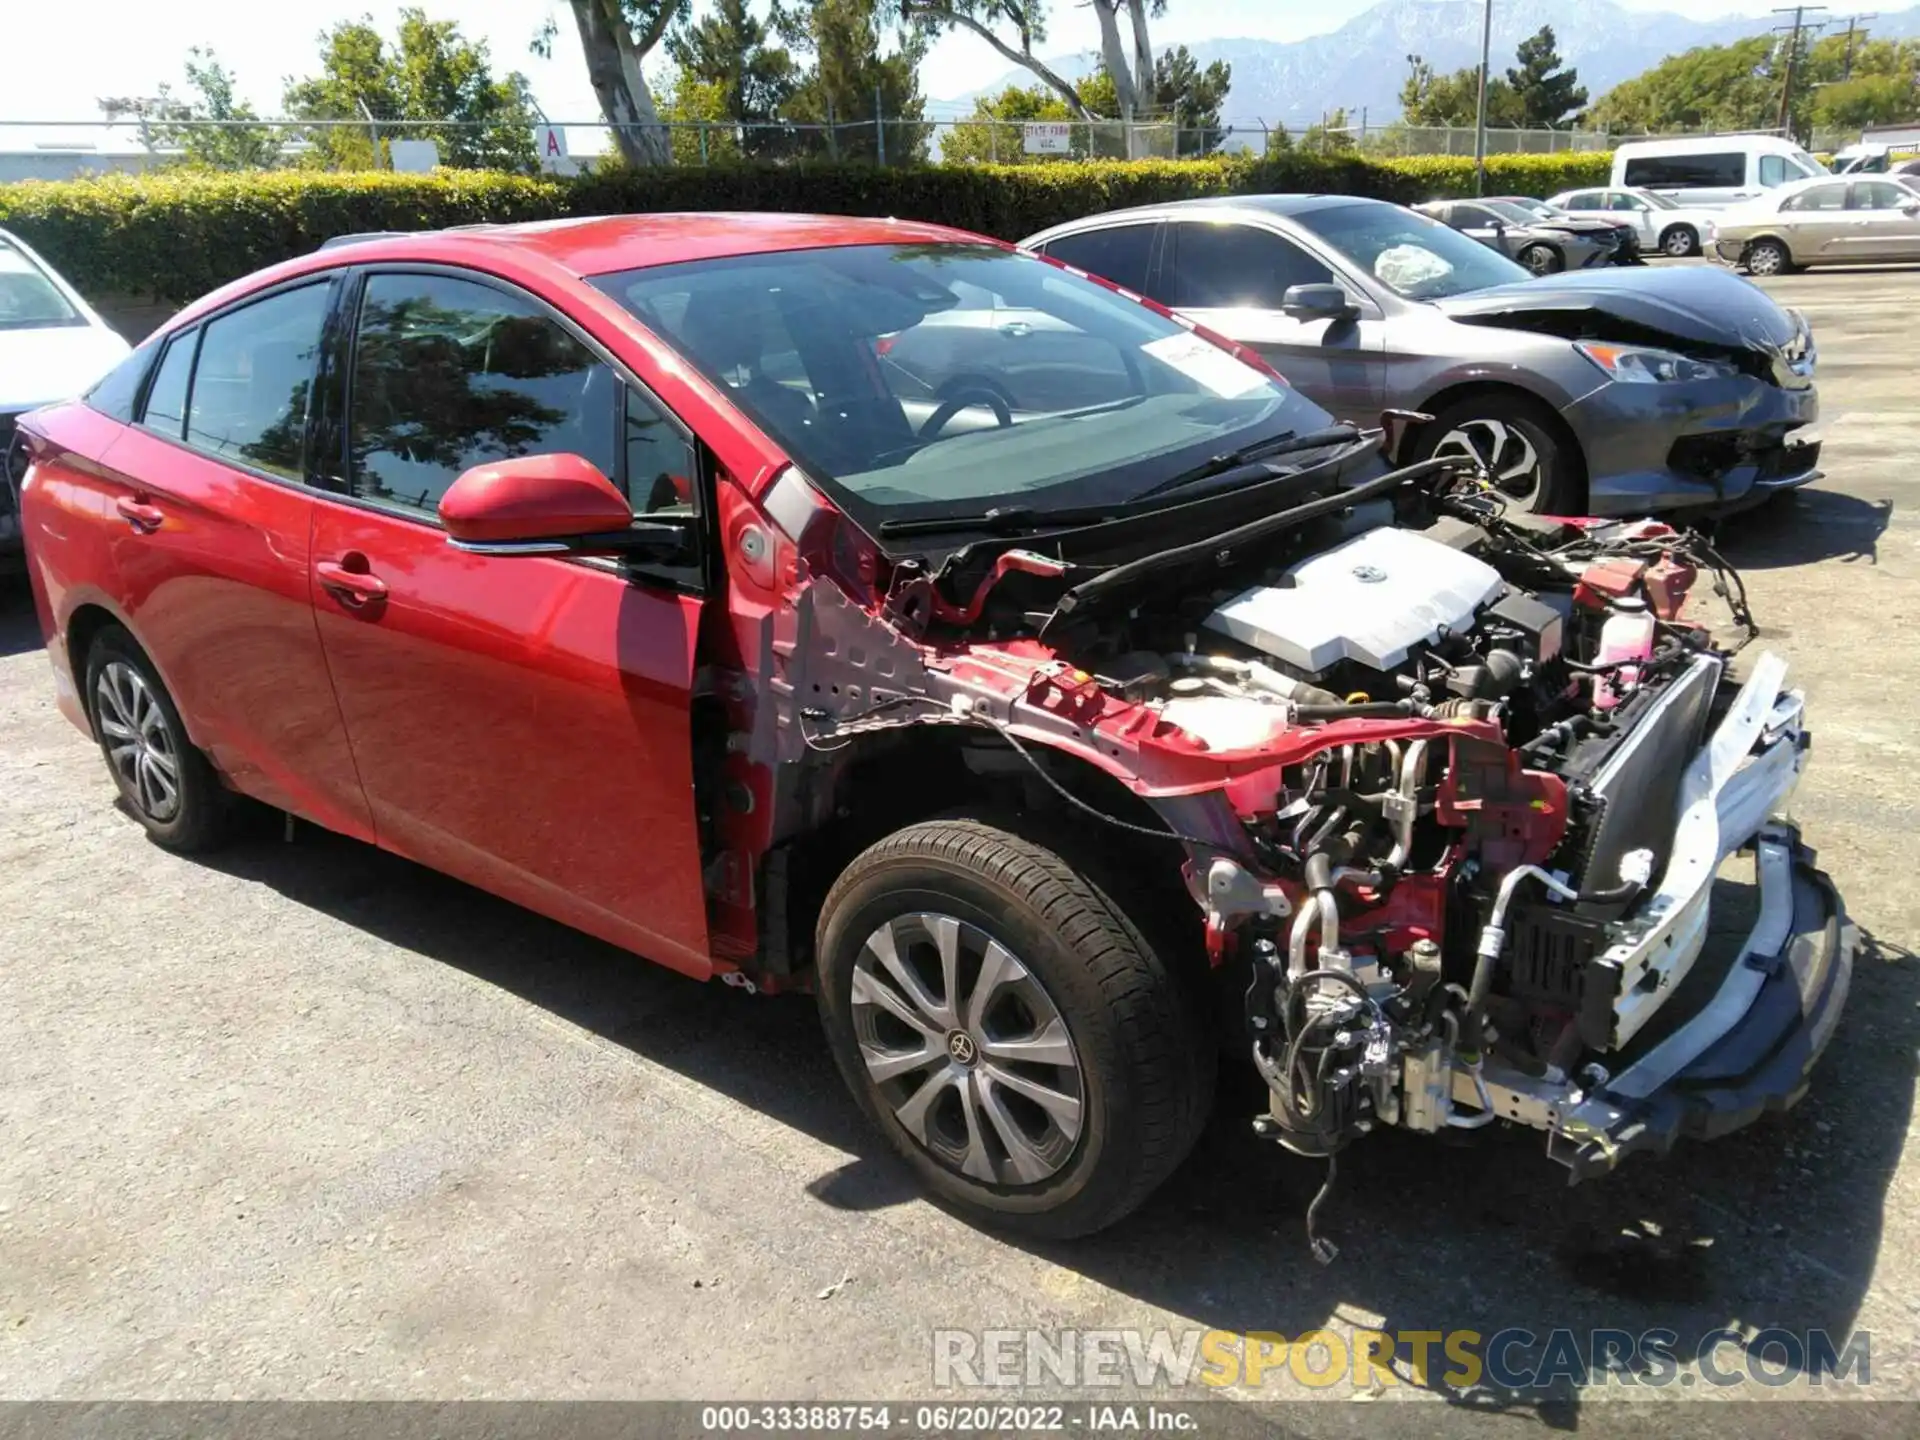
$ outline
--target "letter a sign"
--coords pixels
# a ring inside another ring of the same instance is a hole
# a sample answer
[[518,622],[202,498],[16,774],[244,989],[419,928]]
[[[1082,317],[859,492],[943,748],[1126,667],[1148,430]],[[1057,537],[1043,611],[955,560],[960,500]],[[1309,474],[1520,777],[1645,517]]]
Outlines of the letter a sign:
[[534,136],[536,152],[541,169],[550,173],[571,174],[574,168],[568,158],[566,133],[563,127],[550,124],[535,127]]

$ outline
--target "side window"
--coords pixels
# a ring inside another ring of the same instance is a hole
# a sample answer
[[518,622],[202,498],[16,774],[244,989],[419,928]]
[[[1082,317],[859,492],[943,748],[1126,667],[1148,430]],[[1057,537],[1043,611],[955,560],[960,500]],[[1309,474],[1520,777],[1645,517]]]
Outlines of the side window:
[[1286,290],[1294,285],[1332,282],[1331,272],[1288,240],[1272,232],[1241,224],[1182,223],[1175,228],[1175,271],[1172,303],[1178,308],[1279,307]]
[[1844,183],[1811,187],[1790,196],[1779,206],[1782,211],[1836,211],[1845,208],[1847,187]]
[[1850,188],[1848,208],[1856,210],[1896,210],[1904,203],[1916,197],[1896,184],[1885,181],[1854,182]]
[[195,449],[291,479],[302,478],[304,439],[312,375],[332,289],[327,281],[271,296],[206,323],[191,386],[185,441]]
[[368,277],[361,302],[350,381],[349,434],[351,493],[433,514],[442,495],[465,469],[488,461],[539,454],[577,453],[617,481],[621,473],[615,432],[621,386],[611,369],[531,301],[480,283],[442,275],[376,274]]
[[1613,211],[1631,213],[1642,211],[1648,208],[1645,202],[1632,195],[1622,192],[1616,192],[1610,198],[1608,208]]
[[1781,185],[1788,179],[1788,167],[1783,157],[1771,154],[1759,156],[1758,177],[1759,183],[1762,187],[1771,188]]
[[1627,160],[1622,178],[1626,186],[1638,188],[1724,188],[1737,187],[1745,183],[1746,159],[1744,154],[1736,151],[1698,154],[1635,157]]
[[1592,210],[1605,208],[1605,197],[1599,192],[1578,192],[1568,196],[1564,208],[1570,211]]
[[135,406],[141,384],[148,372],[160,347],[158,341],[150,340],[143,343],[98,381],[84,395],[85,403],[97,412],[124,423],[132,423],[135,417]]
[[625,476],[626,486],[636,509],[647,514],[693,515],[698,513],[697,456],[679,429],[651,402],[632,390],[626,391],[623,416]]
[[1088,273],[1100,276],[1140,294],[1146,294],[1153,240],[1157,225],[1143,224],[1108,227],[1062,237],[1048,243],[1044,249],[1048,255]]
[[187,404],[188,389],[199,332],[195,328],[172,337],[148,390],[141,425],[174,441],[182,438]]

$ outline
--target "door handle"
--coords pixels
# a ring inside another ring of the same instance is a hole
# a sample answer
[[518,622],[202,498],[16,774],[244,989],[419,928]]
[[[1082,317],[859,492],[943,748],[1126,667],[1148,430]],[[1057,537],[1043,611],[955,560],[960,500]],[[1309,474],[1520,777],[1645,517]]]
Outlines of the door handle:
[[160,509],[136,495],[130,497],[124,496],[116,499],[115,508],[137,533],[150,533],[160,528],[164,520],[164,514]]
[[315,563],[314,572],[319,584],[349,609],[360,609],[383,602],[389,593],[384,581],[369,573],[365,556],[356,552],[350,552],[338,561],[322,561]]
[[1000,333],[1011,338],[1022,338],[1031,334],[1033,328],[1030,322],[1015,320],[1002,323],[997,327]]

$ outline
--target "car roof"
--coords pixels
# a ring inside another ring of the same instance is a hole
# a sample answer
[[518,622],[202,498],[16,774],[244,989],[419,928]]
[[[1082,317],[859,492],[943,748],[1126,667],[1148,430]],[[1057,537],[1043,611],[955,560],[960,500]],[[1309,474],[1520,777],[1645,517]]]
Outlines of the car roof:
[[424,258],[421,251],[446,245],[467,256],[475,248],[507,248],[544,260],[580,277],[687,261],[845,245],[983,241],[984,237],[943,226],[894,220],[801,214],[749,212],[689,212],[580,217],[514,224],[479,224],[422,232],[387,232],[331,238],[321,248],[353,251],[352,258]]

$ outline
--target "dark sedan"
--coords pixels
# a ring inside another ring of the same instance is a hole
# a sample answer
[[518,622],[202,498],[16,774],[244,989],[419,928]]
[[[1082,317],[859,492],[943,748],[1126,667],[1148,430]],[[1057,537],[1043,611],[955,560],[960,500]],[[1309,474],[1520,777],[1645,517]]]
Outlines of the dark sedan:
[[1621,243],[1618,228],[1606,221],[1546,220],[1512,203],[1499,200],[1441,201],[1413,207],[1539,275],[1594,268],[1616,263]]
[[1557,229],[1578,233],[1597,233],[1591,228],[1597,225],[1611,227],[1618,245],[1611,262],[1618,265],[1645,264],[1639,234],[1633,223],[1627,220],[1608,216],[1578,216],[1548,201],[1522,196],[1491,197],[1497,204],[1517,208],[1534,217],[1536,228]]
[[[1302,392],[1341,419],[1372,425],[1387,406],[1437,417],[1411,434],[1409,456],[1467,451],[1480,456],[1512,499],[1544,513],[1613,515],[1692,506],[1732,507],[1817,478],[1815,353],[1806,321],[1745,280],[1713,267],[1588,271],[1540,278],[1428,217],[1384,202],[1340,196],[1274,195],[1179,203],[1084,218],[1030,237],[1022,244],[1160,301],[1262,354]],[[974,343],[1015,348],[1044,339],[1020,314]],[[922,377],[938,393],[957,394],[969,370],[957,351]],[[901,364],[918,359],[904,346],[893,353]]]

